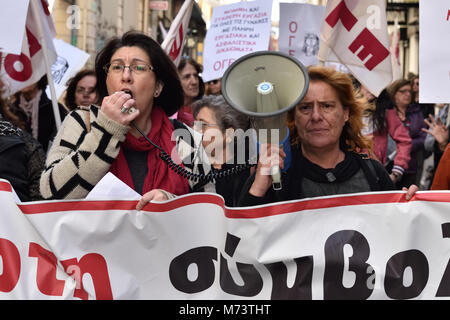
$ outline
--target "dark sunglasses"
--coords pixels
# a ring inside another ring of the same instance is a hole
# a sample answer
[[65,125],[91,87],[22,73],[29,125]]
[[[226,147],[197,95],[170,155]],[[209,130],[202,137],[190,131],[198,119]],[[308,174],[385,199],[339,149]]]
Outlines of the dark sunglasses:
[[214,84],[214,85],[218,83],[220,81],[216,79],[217,80],[208,81],[207,84]]

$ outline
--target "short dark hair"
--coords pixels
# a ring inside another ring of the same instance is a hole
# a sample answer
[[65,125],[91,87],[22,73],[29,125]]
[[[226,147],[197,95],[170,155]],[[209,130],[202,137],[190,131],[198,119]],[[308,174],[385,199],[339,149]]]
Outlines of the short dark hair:
[[199,91],[198,95],[193,99],[197,100],[204,96],[205,90],[205,86],[204,82],[202,78],[202,72],[203,68],[201,64],[200,64],[192,58],[190,57],[182,57],[179,63],[177,68],[178,72],[181,72],[185,67],[188,64],[193,65],[196,70],[198,74],[199,80]]
[[[96,74],[94,70],[90,69],[86,69],[80,71],[73,77],[67,81],[67,86],[65,101],[64,100],[66,107],[70,109],[68,110],[74,110],[77,106],[77,105],[75,101],[75,95],[76,89],[78,82],[82,80],[84,77],[88,76],[92,76],[96,77]],[[97,96],[98,98],[98,94],[97,92]]]
[[222,132],[229,128],[246,130],[252,127],[251,119],[246,115],[236,110],[229,105],[226,101],[222,95],[207,95],[196,101],[192,105],[192,109],[194,118],[197,118],[198,113],[204,108],[208,108],[213,111],[215,115],[216,121]]
[[178,75],[176,67],[170,58],[156,41],[143,33],[135,31],[128,31],[120,37],[113,37],[97,55],[95,61],[95,70],[97,78],[97,89],[100,101],[108,94],[106,84],[107,75],[103,67],[109,63],[111,58],[117,50],[123,47],[138,47],[144,51],[148,56],[154,69],[155,76],[157,81],[161,81],[164,85],[163,89],[159,96],[154,99],[154,104],[160,106],[166,113],[169,116],[173,115],[183,104],[183,90]]

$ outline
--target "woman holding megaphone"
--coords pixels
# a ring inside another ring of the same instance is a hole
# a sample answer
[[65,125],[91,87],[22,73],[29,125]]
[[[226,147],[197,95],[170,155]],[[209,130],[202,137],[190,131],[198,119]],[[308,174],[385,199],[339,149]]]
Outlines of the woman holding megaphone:
[[[275,191],[271,188],[272,180],[270,169],[273,165],[279,163],[282,169],[284,153],[277,146],[269,145],[265,147],[267,151],[261,153],[256,172],[247,181],[238,205],[245,206],[256,205],[273,202],[332,195],[362,192],[396,190],[385,168],[378,161],[371,159],[360,151],[370,150],[370,142],[360,133],[363,126],[362,113],[364,109],[364,102],[358,99],[353,89],[352,82],[348,75],[338,72],[333,69],[320,66],[308,67],[309,87],[306,96],[288,114],[288,124],[291,134],[292,159],[290,167],[282,176],[283,189]],[[408,189],[404,188],[407,200],[411,199],[418,187],[412,184]]]

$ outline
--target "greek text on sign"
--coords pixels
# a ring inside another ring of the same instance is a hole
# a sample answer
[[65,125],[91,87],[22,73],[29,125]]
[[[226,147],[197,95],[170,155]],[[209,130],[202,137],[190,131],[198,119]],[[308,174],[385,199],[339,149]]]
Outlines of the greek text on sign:
[[205,39],[203,70],[203,80],[206,81],[221,78],[226,69],[237,59],[249,53],[257,51],[267,50],[269,45],[271,22],[271,0],[256,0],[258,1],[241,2],[228,5],[215,7],[212,14],[211,23],[208,29]]

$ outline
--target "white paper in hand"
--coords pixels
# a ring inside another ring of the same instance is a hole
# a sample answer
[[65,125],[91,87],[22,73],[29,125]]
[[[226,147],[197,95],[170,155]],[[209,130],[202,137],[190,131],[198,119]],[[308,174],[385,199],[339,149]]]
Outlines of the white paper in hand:
[[108,172],[96,185],[86,197],[85,199],[90,200],[139,200],[142,196],[119,179],[113,174]]

